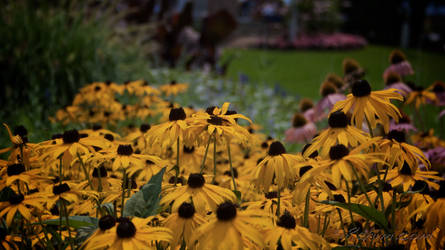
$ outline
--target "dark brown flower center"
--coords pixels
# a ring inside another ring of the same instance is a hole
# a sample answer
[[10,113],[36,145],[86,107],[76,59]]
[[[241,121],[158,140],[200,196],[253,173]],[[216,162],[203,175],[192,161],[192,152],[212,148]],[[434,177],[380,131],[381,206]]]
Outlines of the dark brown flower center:
[[235,218],[237,213],[236,207],[232,202],[228,201],[219,205],[216,212],[218,220],[225,221],[229,221]]
[[202,174],[198,173],[192,173],[191,175],[190,173],[187,183],[191,188],[199,188],[205,185],[205,180]]
[[74,129],[74,130],[65,131],[63,134],[62,139],[63,137],[63,142],[66,144],[74,143],[79,141],[80,140],[80,136],[77,130]]
[[11,193],[9,197],[9,200],[8,200],[11,205],[15,205],[19,204],[24,200],[24,196],[21,194]]
[[[234,176],[234,178],[237,178],[238,176],[238,172],[236,168],[233,168]],[[224,172],[224,175],[230,176],[231,178],[232,174],[231,176],[231,172],[232,171],[228,170]]]
[[270,191],[272,192],[265,193],[265,197],[268,199],[273,199],[278,197],[278,192],[276,191]]
[[303,117],[305,116],[299,113],[295,113],[293,117],[292,124],[293,127],[295,128],[299,128],[304,126],[305,124],[306,126],[307,121],[305,117]]
[[62,184],[61,184],[53,186],[53,193],[56,195],[58,195],[71,190],[70,189],[70,188],[68,184],[64,183]]
[[107,177],[107,171],[105,167],[103,166],[98,167],[100,168],[94,168],[92,175],[93,177],[98,178],[100,177],[101,178]]
[[339,194],[336,194],[333,196],[334,200],[335,201],[343,203],[346,203],[346,201],[343,195]]
[[103,231],[107,230],[115,226],[116,222],[116,220],[113,216],[109,215],[105,215],[99,219],[99,228]]
[[208,123],[219,126],[223,125],[223,121],[226,120],[222,118],[215,115],[210,115],[212,116],[208,119],[207,120]]
[[391,64],[397,64],[402,62],[406,60],[405,55],[399,50],[396,50],[392,51],[392,52],[390,56],[390,60]]
[[395,140],[400,143],[405,142],[406,142],[405,133],[402,131],[395,130],[391,130],[387,135],[387,138],[391,140],[391,139]]
[[185,120],[186,119],[186,115],[184,110],[181,106],[180,108],[172,108],[170,111],[169,117],[169,121]]
[[112,134],[108,133],[104,135],[104,138],[111,142],[115,141],[114,140],[114,136]]
[[213,115],[213,112],[216,107],[217,106],[209,106],[211,107],[207,107],[205,112],[210,115]]
[[94,124],[92,128],[93,131],[96,131],[102,129],[102,126],[99,124]]
[[330,149],[329,154],[331,160],[337,160],[341,159],[345,156],[349,154],[349,150],[343,144],[339,144],[334,146],[333,145]]
[[296,222],[294,217],[287,211],[282,215],[281,215],[277,223],[277,226],[283,227],[287,229],[294,229],[296,226]]
[[328,123],[331,128],[346,128],[348,124],[348,119],[346,115],[343,111],[336,111],[332,113],[331,113],[328,119]]
[[305,98],[301,100],[299,104],[299,108],[301,112],[304,112],[312,108],[314,105],[311,99]]
[[[309,143],[307,144],[305,144],[303,148],[301,153],[304,154],[307,149],[313,144]],[[318,151],[316,150],[308,156],[310,157],[308,158],[312,158],[312,159],[318,156]]]
[[188,219],[189,218],[193,217],[194,213],[195,213],[195,209],[193,205],[191,203],[183,202],[179,208],[178,211],[178,215],[182,218]]
[[327,81],[323,83],[320,88],[320,93],[322,97],[325,97],[331,94],[333,94],[337,92],[337,90],[336,86],[332,83],[328,81]]
[[269,147],[268,155],[273,156],[275,156],[286,153],[286,152],[285,148],[281,142],[277,141],[276,141],[272,143],[271,144]]
[[405,161],[402,167],[399,172],[401,175],[405,175],[410,176],[412,175],[412,171],[410,167],[407,163],[406,161]]
[[25,172],[25,166],[23,164],[19,163],[16,164],[8,165],[7,170],[7,175],[10,176],[18,175],[24,172]]
[[133,150],[131,145],[129,144],[125,145],[119,145],[117,151],[118,155],[124,155],[129,156],[133,154]]
[[136,228],[129,218],[125,217],[117,219],[119,223],[116,230],[116,231],[119,238],[132,238],[136,233]]
[[326,181],[324,181],[324,182],[329,189],[333,191],[336,191],[337,189],[335,185],[330,182]]
[[312,166],[308,165],[306,166],[304,166],[299,169],[299,176],[301,177],[308,171],[313,168]]
[[140,127],[140,132],[145,133],[151,128],[150,124],[141,124]]
[[358,97],[362,97],[370,95],[371,91],[371,88],[369,84],[366,80],[358,80],[352,84],[352,92],[353,96]]
[[183,152],[186,153],[190,154],[194,152],[195,150],[194,146],[190,147],[184,146],[183,148]]

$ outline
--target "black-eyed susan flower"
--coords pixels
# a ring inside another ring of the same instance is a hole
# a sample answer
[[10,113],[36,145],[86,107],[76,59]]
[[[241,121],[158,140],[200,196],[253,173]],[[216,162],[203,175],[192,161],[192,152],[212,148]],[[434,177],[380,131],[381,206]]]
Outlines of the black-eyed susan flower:
[[331,147],[337,144],[342,144],[348,147],[356,147],[361,144],[369,140],[369,136],[364,132],[354,127],[349,125],[349,120],[345,113],[341,111],[335,111],[329,115],[328,121],[329,127],[323,131],[313,139],[311,144],[305,151],[304,156],[307,157],[314,152],[318,150],[320,157],[326,157],[328,154]]
[[428,103],[435,103],[437,102],[437,98],[434,92],[429,91],[428,89],[424,89],[424,87],[420,86],[415,86],[415,87],[412,92],[410,92],[405,102],[407,104],[414,104],[414,105],[417,110],[419,109],[421,105],[424,105]]
[[425,226],[426,232],[431,233],[437,228],[440,230],[439,236],[436,240],[435,245],[440,247],[442,241],[445,236],[443,230],[445,230],[445,215],[444,211],[445,207],[445,181],[440,181],[440,188],[438,193],[439,195],[434,203],[429,206],[426,213],[426,217]]
[[387,139],[383,138],[377,141],[378,151],[384,153],[384,161],[387,162],[388,166],[392,167],[396,166],[400,168],[405,164],[407,164],[414,170],[420,161],[424,166],[429,167],[430,163],[422,151],[418,148],[407,143],[406,142],[405,133],[402,131],[392,130],[386,135]]
[[91,236],[81,245],[86,249],[94,248],[94,246],[90,244],[90,242],[95,240],[95,238],[104,234],[109,230],[116,226],[116,218],[110,215],[105,215],[99,219],[98,224],[99,227]]
[[271,228],[265,232],[265,236],[266,234],[265,241],[267,246],[271,249],[280,249],[289,250],[293,249],[296,247],[302,249],[330,249],[329,243],[322,237],[320,235],[310,232],[307,228],[297,225],[295,218],[287,211],[282,215],[281,215],[276,223],[276,227]]
[[[278,206],[277,208],[278,200],[278,192],[276,191],[272,191],[267,193],[266,193],[261,197],[262,198],[255,201],[252,201],[243,203],[243,206],[247,206],[249,210],[250,209],[260,209],[270,214],[277,214],[277,212]],[[287,210],[293,209],[292,198],[292,196],[288,190],[284,190],[280,195],[280,214]]]
[[43,205],[45,201],[45,196],[40,193],[37,193],[28,195],[24,195],[20,193],[14,193],[14,192],[9,195],[8,201],[0,202],[0,217],[3,217],[6,213],[6,225],[10,226],[16,213],[20,213],[24,219],[31,222],[32,216],[32,212],[36,209],[40,211],[44,211]]
[[331,147],[329,151],[329,159],[323,161],[319,163],[319,167],[310,169],[302,178],[302,181],[304,181],[312,176],[324,171],[329,171],[332,175],[333,184],[338,187],[341,183],[342,177],[349,182],[361,177],[367,177],[370,167],[374,163],[379,163],[383,164],[383,161],[379,159],[380,154],[376,153],[362,153],[361,151],[370,145],[366,143],[358,147],[357,147],[350,151],[347,147],[342,144],[339,144]]
[[155,242],[170,242],[172,238],[170,229],[162,227],[150,227],[146,224],[152,219],[149,217],[145,219],[139,218],[135,218],[131,219],[127,217],[122,217],[117,220],[119,222],[115,226],[107,230],[100,235],[97,235],[89,241],[89,246],[92,249],[101,249],[105,248],[121,250],[152,249],[157,249]]
[[90,197],[95,196],[96,192],[88,190],[84,190],[80,189],[81,184],[77,184],[65,182],[52,185],[48,185],[43,193],[46,197],[46,209],[52,209],[59,200],[63,200],[70,203],[78,202],[83,196]]
[[248,209],[241,211],[236,209],[236,205],[231,202],[225,202],[218,205],[215,216],[207,223],[199,227],[195,232],[191,240],[193,243],[192,248],[195,247],[200,250],[203,249],[244,249],[246,246],[246,240],[252,243],[254,248],[264,248],[264,239],[259,229],[266,228],[271,226],[271,220],[268,214],[261,210],[252,209]]
[[191,129],[190,136],[195,138],[199,145],[207,145],[210,137],[214,136],[217,142],[229,142],[233,140],[245,143],[250,139],[250,135],[247,129],[237,124],[237,119],[243,119],[251,123],[250,119],[241,114],[228,110],[230,103],[225,102],[221,108],[215,107],[211,107],[207,108],[206,112],[199,112],[193,115],[189,122],[190,122]]
[[36,181],[36,177],[37,179],[41,179],[43,178],[37,175],[41,172],[40,171],[39,169],[34,169],[26,171],[25,166],[24,164],[20,163],[16,163],[14,164],[8,164],[7,167],[1,169],[0,171],[0,175],[2,178],[1,182],[2,182],[7,186],[9,186],[16,185],[18,181],[20,185],[25,184],[30,185],[32,181]]
[[[431,180],[443,180],[443,177],[438,176],[438,172],[432,171],[424,171],[417,168],[417,165],[413,168],[404,161],[403,166],[398,168],[394,169],[388,171],[386,178],[387,182],[391,184],[394,188],[399,185],[402,185],[404,191],[406,191],[416,183],[416,181],[423,181],[427,183],[431,188],[435,189],[439,189],[439,185]],[[382,174],[383,178],[385,174]]]
[[176,96],[177,94],[185,92],[188,88],[188,84],[186,83],[177,83],[176,81],[172,81],[168,84],[165,84],[161,86],[160,85],[160,90],[167,96],[172,96],[170,95]]
[[160,145],[162,149],[166,149],[167,147],[171,146],[179,140],[183,141],[186,145],[191,144],[184,140],[188,127],[188,125],[185,120],[186,119],[186,115],[183,108],[171,108],[169,116],[169,121],[161,124],[152,126],[145,135],[146,140],[148,145],[156,144]]
[[177,212],[174,212],[165,219],[162,223],[165,227],[169,228],[172,232],[173,239],[171,243],[172,249],[175,249],[179,244],[181,246],[183,239],[187,246],[192,246],[191,238],[196,229],[203,224],[204,224],[208,221],[202,215],[196,212],[194,207],[192,203],[183,202],[179,207]]
[[268,151],[268,155],[258,164],[255,174],[256,185],[264,192],[268,192],[270,187],[274,182],[274,178],[275,176],[275,181],[279,188],[285,188],[288,184],[293,183],[296,176],[295,171],[293,165],[303,160],[303,158],[296,155],[287,154],[285,149],[281,142],[275,140],[270,146]]
[[104,138],[96,137],[91,137],[86,134],[81,134],[76,130],[70,130],[64,132],[61,139],[51,140],[56,143],[54,145],[53,143],[40,146],[39,149],[45,152],[39,157],[43,160],[48,157],[51,161],[55,161],[57,158],[62,157],[62,162],[63,166],[69,166],[73,160],[75,158],[79,155],[84,155],[95,151],[93,147],[106,148],[107,146],[107,142]]
[[181,186],[177,186],[170,189],[165,190],[165,195],[161,198],[160,204],[167,205],[173,202],[172,211],[177,211],[183,202],[189,202],[193,201],[194,206],[199,213],[205,213],[209,210],[215,210],[218,204],[228,201],[236,202],[236,196],[231,190],[214,185],[210,184],[206,184],[206,182],[203,175],[198,173],[191,173],[187,181],[187,185]]
[[352,83],[352,93],[347,96],[346,100],[337,102],[333,108],[333,112],[340,110],[346,113],[352,112],[351,123],[358,128],[361,129],[365,119],[368,121],[372,129],[376,128],[376,124],[381,124],[384,128],[385,132],[389,132],[389,121],[392,117],[396,122],[401,115],[397,107],[390,102],[392,99],[402,101],[403,97],[393,89],[377,91],[371,91],[371,88],[369,84],[366,80],[360,80]]

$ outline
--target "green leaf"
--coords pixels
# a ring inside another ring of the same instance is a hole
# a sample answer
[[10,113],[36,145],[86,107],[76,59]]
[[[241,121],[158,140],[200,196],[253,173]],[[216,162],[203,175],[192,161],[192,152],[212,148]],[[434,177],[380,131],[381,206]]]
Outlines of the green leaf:
[[[74,228],[77,229],[83,227],[97,226],[98,222],[98,219],[93,217],[85,216],[70,216],[68,220],[69,224],[69,226]],[[60,220],[58,219],[51,219],[49,220],[43,221],[42,224],[50,225],[54,225],[58,226],[60,224]],[[67,224],[66,218],[62,218],[62,225],[67,225]]]
[[376,209],[375,208],[359,204],[349,203],[343,203],[335,201],[323,201],[320,203],[337,206],[346,209],[351,210],[351,211],[360,215],[365,218],[370,220],[374,222],[384,229],[385,232],[389,232],[388,222],[384,214]]
[[113,203],[108,202],[110,203],[105,203],[101,204],[101,209],[105,209],[109,215],[113,215],[114,213],[114,207]]
[[163,168],[160,172],[153,176],[148,183],[143,186],[141,190],[136,193],[126,202],[124,210],[124,216],[133,216],[145,218],[149,216],[154,215],[159,206],[161,189],[162,178],[166,168]]
[[241,195],[242,195],[240,191],[236,190],[232,190],[232,191],[236,196],[238,201],[241,201]]
[[303,225],[304,227],[309,228],[309,210],[310,194],[310,189],[309,187],[306,196],[304,212]]

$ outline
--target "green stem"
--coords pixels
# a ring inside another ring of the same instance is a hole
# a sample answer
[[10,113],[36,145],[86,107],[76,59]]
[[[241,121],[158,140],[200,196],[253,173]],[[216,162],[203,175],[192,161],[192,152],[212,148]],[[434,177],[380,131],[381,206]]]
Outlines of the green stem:
[[[382,209],[383,214],[384,212],[384,202],[383,195],[384,181],[380,179],[380,172],[377,164],[377,176],[376,174],[379,184],[377,194],[378,196],[378,200],[379,198],[381,203]],[[377,198],[376,198],[374,203],[374,207],[376,207],[377,203]]]
[[207,156],[210,143],[212,136],[209,136],[209,138],[206,146],[205,151],[201,165],[200,173],[202,174],[203,170],[204,169]]
[[126,184],[127,180],[127,176],[124,168],[122,171],[123,172],[123,176],[122,191],[122,195],[121,199],[122,197],[121,206],[121,217],[124,217],[124,207],[125,203],[124,205],[125,197],[125,191],[127,183]]
[[305,206],[304,210],[303,225],[304,227],[309,228],[309,210],[310,194],[310,187],[309,187],[306,195]]
[[355,168],[350,164],[350,168],[351,167],[356,178],[359,183],[359,185],[368,202],[371,207],[373,206],[373,204],[367,193],[364,185]]
[[65,216],[66,220],[66,224],[68,232],[69,239],[69,243],[71,247],[71,249],[74,249],[73,242],[73,240],[71,236],[71,231],[69,223],[69,219],[68,212],[65,202],[62,198],[60,201],[61,201]]
[[373,132],[373,130],[369,121],[367,117],[365,116],[366,121],[368,126],[369,134],[370,132],[371,137],[374,137]]
[[278,187],[277,196],[278,201],[277,204],[277,212],[276,212],[278,220],[279,220],[280,215],[281,201],[281,191],[280,187]]
[[323,238],[328,227],[330,221],[329,217],[329,213],[325,213],[325,216],[323,224],[323,228],[321,234],[321,235]]
[[229,160],[231,175],[233,183],[235,193],[236,191],[237,193],[237,186],[235,181],[235,177],[232,163],[231,152],[230,147],[230,143],[231,142],[227,141],[227,147]]
[[77,153],[77,156],[79,160],[79,162],[82,168],[87,180],[89,185],[91,189],[92,190],[93,190],[93,186],[89,177],[89,175],[85,165],[79,153]]
[[214,141],[213,145],[214,143],[213,158],[213,166],[214,164],[213,173],[213,178],[212,183],[215,183],[216,175],[216,168],[217,164],[216,155],[216,137],[214,137]]
[[180,139],[178,135],[177,142],[177,150],[176,165],[175,178],[175,182],[174,183],[176,187],[176,185],[178,180],[179,174],[179,163],[180,147]]
[[345,179],[346,189],[347,187],[348,203],[348,208],[350,215],[351,219],[351,223],[354,222],[353,217],[352,211],[349,204],[351,204],[351,191],[349,187],[348,181],[346,180]]
[[44,233],[44,237],[45,237],[47,243],[46,245],[50,247],[52,249],[53,249],[53,245],[50,242],[48,235],[48,233],[45,226],[43,224],[40,216],[35,216],[38,218],[40,226],[41,226]]
[[347,234],[343,220],[343,219],[340,208],[336,208],[337,211],[339,215],[341,226],[344,233],[345,240],[345,244],[348,245],[347,242],[348,244],[348,234]]

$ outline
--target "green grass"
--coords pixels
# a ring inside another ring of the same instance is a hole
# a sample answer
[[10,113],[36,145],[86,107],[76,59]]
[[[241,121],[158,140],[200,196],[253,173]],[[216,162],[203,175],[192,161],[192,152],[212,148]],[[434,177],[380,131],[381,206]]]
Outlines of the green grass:
[[[248,75],[251,82],[257,83],[278,84],[283,88],[291,95],[319,99],[319,86],[327,74],[332,72],[342,75],[342,63],[343,59],[349,57],[357,60],[366,71],[366,79],[370,82],[374,90],[380,89],[384,86],[382,75],[387,66],[389,66],[388,57],[393,48],[380,46],[368,46],[364,49],[348,51],[291,51],[248,49],[228,49],[224,52],[222,60],[230,55],[235,55],[236,59],[229,65],[228,74],[230,78],[237,79],[240,73]],[[436,80],[445,80],[445,56],[432,53],[415,50],[405,50],[408,59],[411,63],[416,73],[408,79],[419,85],[428,86]]]

